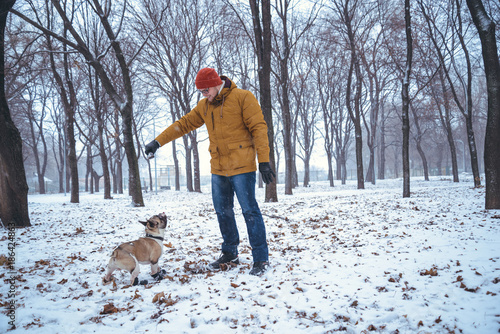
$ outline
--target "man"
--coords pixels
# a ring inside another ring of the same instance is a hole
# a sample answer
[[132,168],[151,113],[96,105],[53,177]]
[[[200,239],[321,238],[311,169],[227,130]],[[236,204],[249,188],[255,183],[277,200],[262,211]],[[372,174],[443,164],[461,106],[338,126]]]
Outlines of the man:
[[209,149],[211,156],[212,190],[212,198],[223,240],[222,247],[222,256],[209,266],[213,269],[218,269],[223,265],[239,264],[238,254],[239,236],[233,209],[235,193],[240,204],[246,224],[254,262],[250,274],[259,276],[265,272],[269,265],[265,226],[255,195],[256,171],[256,154],[259,162],[259,169],[266,184],[273,182],[275,175],[269,163],[269,147],[266,123],[258,101],[251,92],[237,88],[236,84],[224,76],[219,77],[215,70],[210,68],[203,68],[198,72],[195,82],[197,88],[204,97],[194,109],[170,126],[146,146],[145,154],[154,154],[158,148],[200,127],[205,123],[209,136]]

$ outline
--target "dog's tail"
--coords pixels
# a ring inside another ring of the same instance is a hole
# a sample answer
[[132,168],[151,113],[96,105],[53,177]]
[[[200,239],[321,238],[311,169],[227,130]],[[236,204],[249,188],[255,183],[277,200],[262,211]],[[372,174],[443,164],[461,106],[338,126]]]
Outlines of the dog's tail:
[[112,253],[110,257],[112,259],[116,259],[118,250],[121,250],[122,249],[120,245],[119,247],[116,248]]

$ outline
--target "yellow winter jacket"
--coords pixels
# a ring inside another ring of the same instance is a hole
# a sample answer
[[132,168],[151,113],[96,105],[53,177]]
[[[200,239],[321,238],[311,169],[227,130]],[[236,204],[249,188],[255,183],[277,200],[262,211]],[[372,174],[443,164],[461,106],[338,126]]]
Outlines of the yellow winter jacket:
[[209,136],[209,149],[211,156],[211,174],[230,176],[256,171],[256,153],[259,162],[269,162],[269,148],[267,128],[260,105],[254,95],[249,91],[237,88],[236,84],[226,77],[220,76],[225,84],[218,96],[210,104],[207,98],[200,100],[195,108],[175,122],[156,137],[157,142],[162,146],[200,127],[205,123]]

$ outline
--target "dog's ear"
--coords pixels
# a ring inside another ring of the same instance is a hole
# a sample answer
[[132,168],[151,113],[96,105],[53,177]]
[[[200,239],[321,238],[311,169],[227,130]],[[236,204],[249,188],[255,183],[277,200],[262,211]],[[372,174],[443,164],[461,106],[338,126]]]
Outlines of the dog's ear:
[[161,213],[157,216],[162,220],[167,221],[167,217],[164,211],[163,213]]
[[147,221],[139,221],[139,223],[140,223],[146,227],[148,223]]

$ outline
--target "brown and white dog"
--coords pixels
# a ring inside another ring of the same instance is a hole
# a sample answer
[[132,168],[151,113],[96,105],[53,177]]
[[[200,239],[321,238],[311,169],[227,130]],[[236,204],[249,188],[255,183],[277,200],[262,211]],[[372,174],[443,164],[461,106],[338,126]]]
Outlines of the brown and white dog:
[[[167,224],[167,218],[164,212],[152,217],[145,222],[140,221],[145,227],[146,236],[134,241],[122,244],[114,250],[108,263],[106,276],[102,279],[105,285],[113,282],[112,273],[117,269],[129,271],[131,274],[131,284],[136,285],[139,283],[137,278],[140,272],[139,264],[151,264],[151,274],[154,279],[158,280],[162,279],[165,272],[164,270],[160,271],[158,263],[159,259],[162,254],[164,235]],[[141,280],[141,284],[147,284],[143,283]]]

